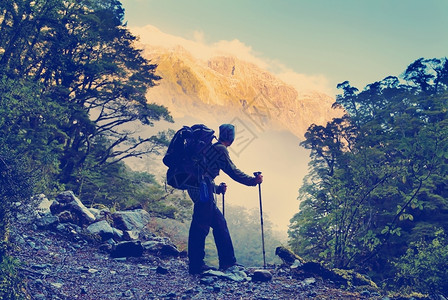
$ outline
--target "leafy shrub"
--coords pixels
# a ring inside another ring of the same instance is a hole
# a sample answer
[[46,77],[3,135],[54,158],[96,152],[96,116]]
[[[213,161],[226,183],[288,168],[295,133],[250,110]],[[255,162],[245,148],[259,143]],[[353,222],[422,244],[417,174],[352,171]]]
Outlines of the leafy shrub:
[[434,240],[429,242],[423,241],[412,243],[410,248],[407,251],[398,261],[394,263],[398,270],[396,278],[398,287],[405,291],[416,290],[423,293],[433,294],[442,293],[448,291],[448,261],[448,240],[442,229],[436,233]]
[[18,260],[14,259],[9,256],[5,256],[0,264],[0,299],[24,299],[24,285],[22,280],[17,271],[19,264]]

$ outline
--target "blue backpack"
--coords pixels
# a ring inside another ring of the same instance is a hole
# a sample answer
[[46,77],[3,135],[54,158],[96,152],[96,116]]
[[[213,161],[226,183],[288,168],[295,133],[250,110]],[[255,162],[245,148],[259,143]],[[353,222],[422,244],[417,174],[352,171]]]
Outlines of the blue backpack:
[[203,180],[203,176],[206,168],[204,155],[205,151],[211,147],[214,136],[214,130],[211,129],[202,124],[197,124],[190,127],[185,126],[176,132],[170,143],[166,153],[163,159],[163,163],[168,167],[167,176],[167,183],[171,186],[175,188],[184,190],[192,186],[197,188]]

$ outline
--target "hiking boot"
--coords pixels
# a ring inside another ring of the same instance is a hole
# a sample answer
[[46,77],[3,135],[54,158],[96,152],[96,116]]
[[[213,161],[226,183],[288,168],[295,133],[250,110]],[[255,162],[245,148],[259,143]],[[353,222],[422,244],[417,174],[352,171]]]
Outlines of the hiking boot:
[[197,274],[201,274],[206,271],[211,270],[217,270],[216,268],[209,266],[205,264],[202,265],[198,267],[196,266],[189,266],[189,274],[193,275]]
[[224,272],[227,271],[236,271],[234,270],[241,271],[245,271],[245,267],[242,265],[237,263],[233,263],[233,264],[224,265],[220,267],[220,270]]

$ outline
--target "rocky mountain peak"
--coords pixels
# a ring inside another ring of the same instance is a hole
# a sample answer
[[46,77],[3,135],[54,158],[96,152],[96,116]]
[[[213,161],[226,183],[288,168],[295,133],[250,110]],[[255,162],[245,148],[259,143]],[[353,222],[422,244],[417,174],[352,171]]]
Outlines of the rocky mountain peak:
[[335,116],[339,116],[343,113],[330,108],[335,99],[318,91],[306,92],[298,91],[292,86],[285,83],[269,72],[252,63],[244,61],[232,56],[216,56],[203,60],[194,57],[185,49],[179,46],[170,49],[145,45],[145,54],[152,62],[158,64],[157,73],[163,78],[158,86],[148,90],[148,100],[165,105],[175,115],[190,115],[201,116],[205,121],[209,118],[216,119],[217,115],[221,114],[221,118],[236,116],[250,119],[259,127],[267,126],[289,130],[301,139],[309,126],[313,123],[324,125]]

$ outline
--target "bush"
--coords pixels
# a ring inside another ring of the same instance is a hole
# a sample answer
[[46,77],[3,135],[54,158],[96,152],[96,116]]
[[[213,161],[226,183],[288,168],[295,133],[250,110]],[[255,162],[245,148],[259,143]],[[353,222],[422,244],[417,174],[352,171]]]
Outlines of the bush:
[[22,280],[17,271],[19,264],[17,260],[12,258],[9,256],[5,256],[0,264],[0,299],[24,299],[24,285]]
[[396,278],[398,286],[407,293],[412,290],[429,294],[442,294],[448,291],[448,261],[448,240],[443,230],[439,230],[436,234],[434,239],[430,242],[422,241],[411,244],[411,246],[407,251],[398,261],[394,263],[398,270]]

